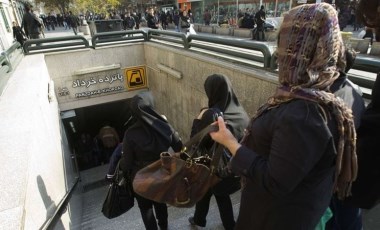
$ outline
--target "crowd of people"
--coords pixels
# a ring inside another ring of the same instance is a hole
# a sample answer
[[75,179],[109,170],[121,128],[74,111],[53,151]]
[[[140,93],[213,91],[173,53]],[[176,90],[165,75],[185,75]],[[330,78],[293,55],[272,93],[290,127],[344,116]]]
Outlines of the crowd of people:
[[39,15],[35,14],[33,10],[31,5],[25,4],[25,11],[23,15],[22,20],[21,26],[15,21],[12,22],[13,38],[22,45],[23,45],[26,40],[31,39],[37,39],[46,37],[44,33],[45,29],[49,31],[54,30],[58,27],[64,27],[66,31],[66,29],[73,29],[74,34],[77,35],[78,31],[78,26],[81,26],[81,21],[78,16],[74,14],[70,11],[61,15],[61,14],[48,13],[48,16],[43,15]]

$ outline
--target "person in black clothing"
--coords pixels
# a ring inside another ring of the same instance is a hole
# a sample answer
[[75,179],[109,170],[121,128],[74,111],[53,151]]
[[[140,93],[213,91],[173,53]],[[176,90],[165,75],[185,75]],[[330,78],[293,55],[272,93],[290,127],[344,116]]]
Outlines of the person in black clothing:
[[374,38],[373,28],[367,27],[365,27],[365,35],[361,38],[365,39],[363,38],[370,38],[370,44],[372,45]]
[[139,28],[140,22],[140,16],[135,13],[137,12],[133,12],[132,17],[134,18],[135,22],[135,29],[139,29],[140,27]]
[[256,32],[256,40],[261,41],[265,41],[264,25],[266,18],[266,14],[264,10],[264,6],[262,5],[260,9],[255,15],[255,19],[257,27]]
[[21,24],[21,29],[24,29],[25,33],[26,36],[31,39],[36,39],[40,38],[40,28],[41,24],[36,16],[31,11],[30,6],[25,6],[25,14],[23,15],[22,26]]
[[161,11],[160,16],[161,25],[163,30],[166,30],[168,25],[167,16],[164,11]]
[[131,16],[129,12],[127,14],[126,12],[123,23],[124,27],[124,30],[133,30],[136,24],[134,17]]
[[49,30],[47,31],[50,31],[50,29],[55,30],[55,18],[52,14],[51,16],[51,13],[48,13],[48,15],[46,19],[47,27],[45,27]]
[[175,30],[176,32],[180,32],[181,31],[179,23],[180,21],[180,15],[178,11],[176,9],[175,13],[174,11],[173,22],[175,26]]
[[[365,110],[365,105],[364,101],[362,97],[362,93],[356,84],[355,86],[348,78],[347,74],[353,65],[356,57],[356,54],[354,50],[345,50],[346,63],[346,67],[344,71],[341,71],[339,76],[330,87],[331,92],[332,92],[337,96],[343,99],[347,106],[352,109],[356,131],[360,128],[360,120]],[[353,207],[345,202],[340,200],[335,196],[333,196],[330,206],[333,216],[326,225],[326,229],[331,230],[337,229],[354,230],[361,230],[363,226],[362,225],[362,217],[360,208]]]
[[17,25],[17,22],[13,21],[13,25],[12,29],[13,31],[13,35],[14,39],[20,43],[21,45],[22,47],[26,39],[26,37],[25,33],[24,33],[19,25]]
[[146,18],[147,20],[147,25],[148,27],[153,29],[157,29],[159,28],[159,24],[158,20],[154,14],[154,9],[152,8],[150,8],[148,12],[148,14]]
[[[123,152],[120,164],[122,171],[128,176],[130,175],[132,180],[138,170],[160,159],[161,152],[168,151],[170,146],[176,153],[182,149],[182,143],[177,133],[167,121],[165,118],[156,112],[153,106],[153,98],[150,92],[143,92],[133,97],[130,105],[131,113],[135,120],[135,122],[125,133],[123,141]],[[153,210],[153,206],[157,218],[160,229],[168,229],[168,216],[167,205],[163,203],[158,203],[135,194],[145,227],[148,230],[157,230],[157,224]]]
[[279,70],[279,86],[276,91],[258,111],[251,120],[242,141],[238,142],[226,126],[222,117],[218,117],[219,131],[210,133],[213,140],[225,146],[232,155],[231,166],[232,171],[246,178],[245,183],[242,189],[239,216],[236,222],[235,229],[288,229],[297,230],[314,229],[329,205],[333,192],[340,200],[349,196],[352,183],[356,179],[357,169],[355,146],[356,135],[352,112],[342,100],[330,92],[329,88],[339,76],[339,72],[345,70],[344,44],[340,36],[337,11],[329,4],[321,3],[319,4],[306,4],[290,9],[285,16],[279,32],[277,51]]
[[119,161],[121,158],[123,151],[123,144],[121,143],[120,142],[113,152],[111,156],[108,170],[106,176],[106,181],[111,182],[109,183],[113,182],[116,170],[117,165]]
[[243,18],[242,21],[242,28],[244,28],[253,29],[255,24],[254,22],[254,18],[249,13],[245,13]]
[[[229,129],[238,140],[239,140],[243,137],[244,131],[248,124],[249,119],[247,114],[244,109],[240,104],[233,90],[230,80],[225,76],[217,74],[208,76],[204,84],[205,91],[208,98],[208,107],[202,109],[198,117],[193,122],[191,136],[193,136],[200,131],[215,121],[215,113],[223,112],[223,118],[227,121]],[[229,194],[219,194],[210,189],[200,201],[196,205],[194,216],[190,217],[189,221],[192,225],[196,225],[204,227],[206,226],[206,219],[209,209],[209,205],[212,195],[214,195],[219,209],[220,215],[223,225],[226,230],[230,230],[234,229],[235,223],[233,212],[232,203]],[[200,146],[204,152],[209,153],[214,143],[209,136],[206,140],[202,141]]]
[[80,23],[79,20],[79,18],[75,15],[71,12],[73,11],[69,11],[69,14],[68,19],[69,23],[72,28],[75,35],[77,35],[78,27]]
[[179,22],[180,28],[181,26],[181,31],[186,34],[189,33],[191,24],[190,23],[190,18],[187,12],[188,11],[183,11],[181,16],[180,14]]

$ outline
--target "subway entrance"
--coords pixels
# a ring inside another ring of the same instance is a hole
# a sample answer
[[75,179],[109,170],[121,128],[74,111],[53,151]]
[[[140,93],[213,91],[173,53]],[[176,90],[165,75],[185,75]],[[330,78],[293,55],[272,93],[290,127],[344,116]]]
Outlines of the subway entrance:
[[129,99],[124,99],[126,100],[117,101],[80,108],[62,112],[61,116],[71,150],[76,159],[75,163],[80,171],[107,164],[113,151],[122,140],[125,131],[130,122],[131,114],[129,110]]

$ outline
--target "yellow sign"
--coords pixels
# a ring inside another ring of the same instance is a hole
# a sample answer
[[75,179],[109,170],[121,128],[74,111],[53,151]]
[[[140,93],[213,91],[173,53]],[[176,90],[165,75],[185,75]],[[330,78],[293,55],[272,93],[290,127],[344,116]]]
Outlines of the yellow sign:
[[126,68],[124,71],[124,75],[127,79],[126,83],[127,85],[125,86],[129,89],[135,89],[146,88],[147,86],[147,82],[145,74],[146,73],[145,66],[138,66],[134,67]]

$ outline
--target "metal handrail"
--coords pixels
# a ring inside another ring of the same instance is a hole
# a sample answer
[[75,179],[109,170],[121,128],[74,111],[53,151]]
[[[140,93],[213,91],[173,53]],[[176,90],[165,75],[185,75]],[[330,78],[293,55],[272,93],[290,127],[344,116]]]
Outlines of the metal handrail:
[[[171,31],[152,29],[148,29],[147,32],[147,40],[150,41],[151,41],[152,38],[159,40],[163,40],[178,43],[183,45],[185,49],[188,49],[189,48],[189,44],[187,36],[183,33],[180,33]],[[178,42],[181,40],[175,40],[172,38],[170,38],[162,36],[160,35],[164,35],[181,39],[182,42]]]
[[70,200],[72,195],[76,188],[81,178],[77,177],[71,188],[67,191],[65,195],[62,199],[58,205],[56,210],[52,217],[47,220],[40,228],[40,230],[53,230],[56,224],[60,219],[66,208]]
[[[199,47],[205,48],[206,47],[192,42],[197,40],[200,41],[213,43],[235,47],[258,51],[262,53],[264,57],[260,57],[252,55],[248,55],[240,52],[229,50],[224,50],[223,53],[234,55],[238,57],[247,58],[253,59],[255,61],[259,61],[264,63],[264,68],[270,68],[270,64],[272,56],[271,50],[270,50],[269,46],[263,43],[241,40],[230,39],[224,38],[212,37],[201,35],[194,35],[192,34],[188,36],[189,44],[190,46]],[[215,51],[215,47],[208,48]]]
[[[26,55],[30,54],[30,51],[38,51],[33,53],[53,52],[55,51],[70,50],[84,48],[90,48],[89,42],[88,42],[86,38],[78,35],[74,36],[56,37],[52,38],[32,39],[26,40],[23,46]],[[66,41],[71,41],[75,40],[80,40],[83,42],[68,42]],[[49,45],[44,45],[44,43],[54,43]],[[32,45],[37,45],[33,48]]]
[[[83,40],[84,46],[95,49],[100,46],[104,46],[118,44],[127,42],[144,41],[154,42],[163,41],[178,44],[185,49],[198,48],[222,54],[226,54],[245,59],[262,63],[266,69],[275,72],[277,71],[276,57],[272,53],[270,47],[264,43],[249,41],[207,36],[198,34],[194,35],[192,34],[188,36],[182,33],[171,31],[151,29],[145,29],[141,30],[137,30],[119,31],[98,33],[92,36],[92,46],[88,46],[88,42],[83,36],[71,36],[58,38],[36,39],[25,41],[24,48],[28,55],[31,51],[39,51],[43,52],[56,51],[50,49],[58,48],[62,48],[59,50],[76,49],[83,43],[77,42],[54,44],[47,44],[49,43],[79,39]],[[380,59],[374,57],[361,55],[359,54],[356,58],[354,65],[352,69],[375,73],[380,72]],[[372,89],[374,81],[361,76],[349,74],[349,78],[355,83],[364,88]],[[252,53],[239,52],[238,50],[229,49],[229,47],[234,47],[261,52],[263,55],[256,55]],[[32,44],[39,45],[45,43],[44,45],[31,47]],[[222,48],[214,46],[216,45],[222,45]],[[132,36],[137,34],[140,36]]]
[[358,54],[356,57],[353,67],[353,69],[365,71],[367,72],[378,73],[380,72],[380,59],[373,56],[367,55]]
[[8,59],[5,55],[0,55],[0,66],[6,66],[8,67],[8,71],[6,72],[9,72],[10,67],[10,63]]
[[1,60],[1,61],[0,65],[2,66],[4,64],[8,66],[9,66],[9,68],[7,72],[11,72],[14,68],[11,61],[10,56],[13,53],[19,48],[21,47],[21,44],[18,42],[16,42],[6,50],[1,53],[1,56],[5,58],[5,60]]
[[[115,42],[136,41],[142,41],[140,40],[146,41],[148,36],[146,31],[142,30],[128,30],[124,31],[120,31],[108,32],[97,33],[93,35],[91,40],[92,42],[92,47],[95,48],[100,46],[100,44],[105,45],[111,45],[115,43]],[[135,35],[136,34],[142,34],[139,36],[132,36]],[[131,36],[127,36],[127,35],[131,35]]]

